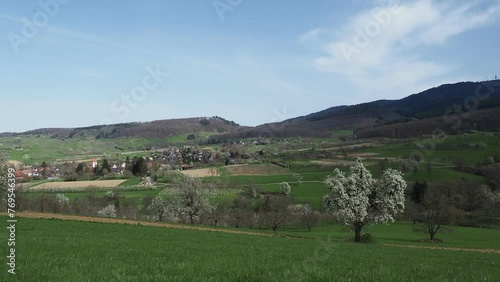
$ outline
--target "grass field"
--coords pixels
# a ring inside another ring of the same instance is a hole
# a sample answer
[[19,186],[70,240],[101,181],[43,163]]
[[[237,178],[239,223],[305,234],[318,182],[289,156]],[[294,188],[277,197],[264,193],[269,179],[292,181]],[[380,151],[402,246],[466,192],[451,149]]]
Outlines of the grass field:
[[[318,240],[291,238],[254,236],[203,231],[114,224],[20,218],[17,225],[16,251],[17,263],[16,276],[10,276],[5,269],[0,274],[0,281],[223,281],[412,281],[416,280],[435,281],[496,281],[500,280],[499,254],[471,252],[405,248],[376,244],[359,244],[345,243],[334,234],[332,239]],[[385,237],[384,242],[401,242],[408,233],[392,234],[389,228],[382,225],[379,230],[373,230],[372,235]],[[466,236],[495,238],[491,244],[498,247],[498,233],[482,229],[471,229]],[[6,242],[6,232],[0,232],[0,242]],[[1,216],[0,221],[6,222],[6,217]],[[465,240],[457,239],[458,246]],[[326,229],[320,232],[330,232]]]
[[[413,225],[409,222],[397,222],[390,224],[381,224],[363,228],[362,233],[368,233],[374,236],[375,244],[396,244],[440,247],[459,248],[495,249],[500,251],[500,230],[496,229],[488,229],[452,226],[450,232],[442,233],[438,233],[436,237],[443,240],[443,243],[429,243],[424,240],[428,238],[428,235],[423,233],[417,233],[413,231]],[[304,229],[288,230],[282,233],[292,236],[297,236],[314,239],[324,239],[331,235],[334,239],[343,240],[352,236],[352,233],[343,226],[337,225],[327,225],[314,228],[311,232]]]
[[[399,143],[358,150],[362,153],[378,153],[379,157],[398,158],[408,158],[412,153],[420,151],[417,144],[428,144],[432,146],[427,150],[420,150],[426,159],[435,162],[441,162],[452,163],[456,161],[463,161],[473,166],[477,163],[481,163],[485,161],[494,154],[500,154],[500,137],[498,133],[493,134],[483,133],[474,133],[474,134],[451,136],[439,139],[422,139],[407,143]],[[483,143],[482,147],[476,146]]]
[[135,178],[130,178],[125,181],[126,182],[121,183],[122,186],[126,186],[139,185],[141,182],[141,178],[139,177],[133,177]]

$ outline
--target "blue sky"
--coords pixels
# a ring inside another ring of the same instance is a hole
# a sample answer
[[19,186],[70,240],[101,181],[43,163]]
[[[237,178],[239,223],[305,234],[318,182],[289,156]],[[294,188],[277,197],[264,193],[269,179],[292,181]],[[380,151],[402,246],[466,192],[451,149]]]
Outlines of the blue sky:
[[307,114],[338,105],[353,104],[381,99],[397,99],[445,83],[469,80],[475,81],[489,79],[500,72],[500,35],[500,1],[360,1],[211,0],[131,1],[54,0],[30,1],[0,0],[0,119],[0,132],[19,131],[47,127],[70,127],[109,123],[218,115],[244,125],[255,125]]

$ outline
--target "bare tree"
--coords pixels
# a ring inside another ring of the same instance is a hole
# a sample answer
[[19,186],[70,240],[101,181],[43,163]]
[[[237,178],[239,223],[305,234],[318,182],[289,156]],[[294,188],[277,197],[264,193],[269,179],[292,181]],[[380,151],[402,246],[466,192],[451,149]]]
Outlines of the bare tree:
[[446,184],[444,184],[433,187],[426,192],[422,202],[418,207],[418,214],[417,221],[421,223],[414,226],[414,230],[417,232],[427,233],[431,241],[435,240],[435,235],[439,232],[448,232],[452,230],[447,225],[454,224],[455,220],[463,216],[463,211],[457,209],[452,197],[455,194],[450,186]]
[[86,215],[90,214],[90,202],[88,197],[78,197],[80,198],[76,198],[73,203],[72,208],[75,214],[80,215]]
[[274,231],[276,231],[284,225],[286,224],[291,214],[291,212],[288,208],[291,203],[291,199],[289,197],[277,196],[264,196],[261,202],[259,209],[259,215],[260,217],[268,228]]
[[237,196],[234,200],[232,206],[230,210],[228,210],[227,215],[224,217],[228,224],[231,226],[238,228],[242,227],[246,225],[250,225],[251,219],[254,213],[252,209],[252,205],[250,200],[244,196]]
[[214,209],[212,209],[209,215],[209,217],[213,222],[214,226],[218,226],[218,225],[220,222],[226,215],[228,208],[229,205],[225,202],[220,202],[222,203],[218,203]]
[[45,194],[44,194],[38,198],[38,208],[40,212],[47,212],[51,207],[53,211],[53,199],[52,199],[48,196]]
[[320,213],[319,212],[314,210],[307,204],[304,205],[300,204],[295,204],[297,205],[293,205],[289,206],[289,209],[294,217],[297,224],[308,229],[310,232],[312,228],[318,225],[320,217]]

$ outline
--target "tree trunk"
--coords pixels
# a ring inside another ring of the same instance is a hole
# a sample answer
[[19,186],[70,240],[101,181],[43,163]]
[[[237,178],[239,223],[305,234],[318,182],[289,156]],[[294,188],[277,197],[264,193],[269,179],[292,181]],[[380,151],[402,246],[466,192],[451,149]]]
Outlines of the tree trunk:
[[433,227],[429,229],[430,240],[432,240],[430,241],[434,240],[434,237],[439,230],[440,229],[440,225],[439,224],[436,228],[433,224],[432,226]]
[[360,225],[356,225],[355,228],[355,239],[354,241],[358,243],[359,242],[361,242],[361,232],[362,226]]

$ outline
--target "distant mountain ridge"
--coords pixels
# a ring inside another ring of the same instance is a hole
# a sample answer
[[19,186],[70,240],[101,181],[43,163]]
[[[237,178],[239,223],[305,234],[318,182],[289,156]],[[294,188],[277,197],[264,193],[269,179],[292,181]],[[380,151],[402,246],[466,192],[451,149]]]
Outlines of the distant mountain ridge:
[[[13,136],[27,134],[51,135],[55,137],[68,138],[84,136],[94,136],[98,138],[139,137],[150,138],[162,138],[185,134],[205,132],[215,132],[214,139],[234,138],[289,137],[299,136],[306,137],[329,137],[332,130],[340,130],[351,129],[356,131],[358,137],[410,137],[421,134],[427,134],[438,125],[447,130],[457,130],[442,120],[445,114],[450,115],[474,111],[460,129],[464,131],[473,129],[500,130],[500,116],[500,79],[480,82],[463,82],[442,85],[398,100],[380,100],[349,106],[336,106],[311,114],[286,120],[281,122],[265,124],[254,127],[246,127],[220,117],[206,117],[179,119],[161,120],[149,122],[142,122],[92,126],[80,128],[50,128],[33,130],[22,133],[1,133],[0,136]],[[414,125],[420,129],[413,132],[406,127]]]
[[[377,128],[392,124],[399,124],[419,120],[441,117],[446,114],[453,114],[457,112],[468,112],[472,109],[478,111],[500,107],[500,80],[479,82],[463,82],[442,85],[398,100],[380,100],[349,106],[338,106],[304,116],[290,119],[282,122],[262,125],[252,128],[241,129],[235,136],[240,137],[272,136],[285,137],[297,136],[328,137],[332,130],[352,129],[359,131],[370,129],[372,137],[376,135]],[[496,128],[496,125],[491,125],[487,128]],[[454,111],[455,105],[459,106]],[[474,122],[482,122],[478,120]]]
[[[479,97],[487,96],[484,93],[490,93],[489,98],[482,100],[478,99],[480,103],[478,109],[490,108],[500,106],[500,80],[477,82],[461,82],[453,84],[446,84],[397,100],[381,100],[350,106],[335,107],[316,113],[306,116],[305,119],[313,121],[334,115],[339,116],[365,113],[385,115],[378,118],[385,120],[401,118],[419,118],[434,117],[445,114],[446,110],[456,104],[463,104],[466,98],[476,96],[476,91],[479,91]],[[494,91],[487,90],[490,86]]]

